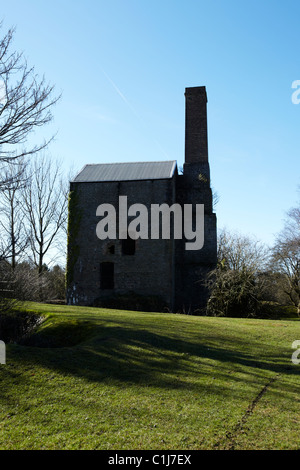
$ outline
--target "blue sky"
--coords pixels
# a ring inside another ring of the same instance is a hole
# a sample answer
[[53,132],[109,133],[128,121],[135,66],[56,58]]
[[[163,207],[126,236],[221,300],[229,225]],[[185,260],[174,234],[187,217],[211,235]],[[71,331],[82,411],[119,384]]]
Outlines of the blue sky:
[[62,159],[66,173],[71,166],[78,171],[87,163],[132,161],[176,160],[181,167],[184,159],[184,91],[186,87],[206,85],[208,97],[208,120],[209,154],[212,183],[220,198],[217,208],[218,227],[253,235],[270,245],[282,226],[286,211],[298,201],[297,187],[300,183],[299,166],[300,105],[292,104],[292,82],[300,79],[299,55],[300,31],[299,24],[300,6],[291,1],[171,0],[64,0],[47,2],[43,0],[12,0],[2,5],[3,30],[16,25],[14,44],[16,50],[22,51],[30,64],[62,93],[62,98],[54,110],[54,121],[48,129],[40,130],[40,134],[58,131],[56,139],[49,149],[53,157]]

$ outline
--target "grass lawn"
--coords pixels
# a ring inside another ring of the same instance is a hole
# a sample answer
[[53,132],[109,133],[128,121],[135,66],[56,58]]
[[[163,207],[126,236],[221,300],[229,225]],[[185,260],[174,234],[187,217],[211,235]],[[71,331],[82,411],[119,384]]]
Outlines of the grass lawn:
[[27,345],[8,344],[6,354],[6,365],[0,365],[0,449],[144,449],[148,450],[179,449],[300,449],[300,366],[291,362],[293,341],[300,340],[300,322],[296,320],[266,320],[215,318],[37,304],[31,303],[26,308],[45,315],[45,319]]

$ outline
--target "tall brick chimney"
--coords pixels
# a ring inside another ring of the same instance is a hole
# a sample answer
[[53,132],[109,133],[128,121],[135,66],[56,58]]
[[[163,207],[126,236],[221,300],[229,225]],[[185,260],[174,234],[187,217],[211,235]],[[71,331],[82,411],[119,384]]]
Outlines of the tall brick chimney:
[[208,161],[208,150],[207,127],[207,95],[205,86],[198,87],[185,88],[185,163],[203,163]]
[[176,277],[174,293],[175,297],[175,305],[183,305],[186,310],[205,312],[206,305],[209,294],[204,282],[209,272],[216,267],[217,259],[217,242],[216,215],[213,211],[212,192],[210,185],[210,169],[208,157],[207,112],[207,98],[205,86],[185,88],[185,161],[183,167],[183,174],[178,177],[176,190],[177,200],[182,204],[191,204],[193,208],[193,221],[196,221],[196,207],[198,203],[204,205],[204,246],[198,250],[186,250],[182,240],[176,240],[177,244],[175,273]]

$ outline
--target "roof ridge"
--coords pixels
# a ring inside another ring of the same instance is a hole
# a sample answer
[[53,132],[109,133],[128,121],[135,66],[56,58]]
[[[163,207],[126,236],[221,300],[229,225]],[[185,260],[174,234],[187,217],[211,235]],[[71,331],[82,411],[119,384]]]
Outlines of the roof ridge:
[[142,180],[165,179],[172,178],[177,164],[177,160],[153,161],[147,162],[143,161],[139,162],[127,162],[95,163],[85,165],[72,181],[75,182],[92,182],[111,181]]
[[154,161],[141,161],[135,162],[137,161],[125,162],[115,162],[97,163],[90,163],[85,165],[85,167],[87,166],[106,165],[125,164],[137,164],[142,163],[140,164],[158,163],[173,163],[177,161],[175,160],[158,160]]

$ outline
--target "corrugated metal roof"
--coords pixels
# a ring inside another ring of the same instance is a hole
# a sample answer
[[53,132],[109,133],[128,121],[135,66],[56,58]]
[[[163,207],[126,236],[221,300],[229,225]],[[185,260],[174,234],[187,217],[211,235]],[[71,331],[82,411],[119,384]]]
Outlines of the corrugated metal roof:
[[88,182],[123,181],[136,180],[163,179],[172,178],[176,167],[176,161],[162,161],[158,162],[137,162],[119,163],[97,164],[86,164],[74,179],[73,182]]

